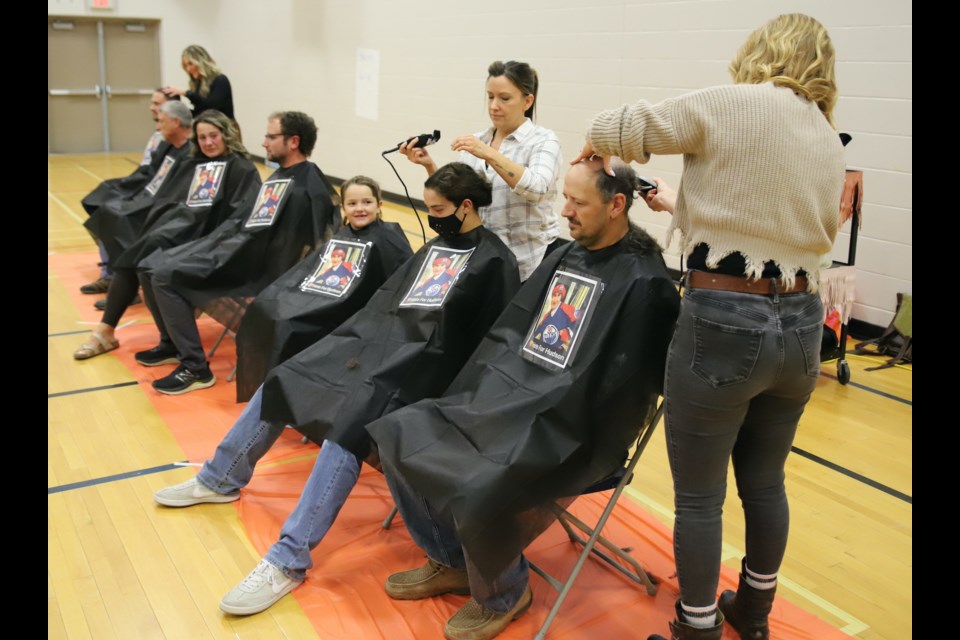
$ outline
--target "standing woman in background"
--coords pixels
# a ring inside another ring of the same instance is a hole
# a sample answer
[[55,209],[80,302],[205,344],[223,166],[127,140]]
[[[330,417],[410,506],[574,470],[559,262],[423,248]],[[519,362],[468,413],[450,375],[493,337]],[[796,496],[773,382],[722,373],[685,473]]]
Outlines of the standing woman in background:
[[[682,252],[689,259],[681,310],[668,352],[664,386],[667,451],[675,490],[674,547],[680,593],[670,630],[672,640],[721,640],[724,617],[743,639],[762,640],[769,637],[768,619],[788,538],[789,514],[783,471],[803,410],[817,382],[824,311],[817,290],[821,257],[830,252],[838,228],[838,209],[845,170],[843,147],[831,120],[837,97],[834,48],[825,27],[809,16],[791,13],[773,19],[749,35],[729,66],[735,84],[704,89],[652,104],[646,101],[599,113],[592,122],[585,147],[576,161],[596,155],[646,163],[652,154],[684,154],[684,167],[674,206],[648,195],[652,208],[674,211],[667,239],[679,228]],[[725,591],[717,602],[727,470],[731,457],[745,521],[745,550],[737,593]]]
[[[552,130],[533,124],[539,82],[536,71],[527,63],[514,61],[496,61],[489,66],[486,86],[488,114],[493,125],[485,131],[457,137],[451,145],[452,150],[461,152],[459,160],[483,174],[493,184],[493,203],[478,210],[484,226],[495,233],[514,253],[518,262],[521,281],[525,281],[560,237],[559,218],[553,207],[556,197],[561,158],[560,140]],[[430,176],[438,168],[425,148],[409,148],[404,144],[398,148],[411,162],[424,166]]]
[[235,121],[231,84],[228,78],[220,70],[215,61],[203,47],[198,45],[190,45],[182,52],[182,67],[189,77],[189,89],[167,86],[162,89],[168,97],[177,96],[185,96],[193,106],[192,113],[196,115],[208,109],[214,109],[220,111]]

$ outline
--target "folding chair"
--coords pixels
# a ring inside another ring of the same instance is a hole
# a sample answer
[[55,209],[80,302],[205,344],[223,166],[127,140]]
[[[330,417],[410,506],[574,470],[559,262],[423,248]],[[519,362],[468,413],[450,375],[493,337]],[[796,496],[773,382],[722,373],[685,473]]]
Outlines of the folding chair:
[[[255,298],[223,297],[213,301],[204,312],[225,327],[207,354],[208,359],[213,357],[223,339],[227,336],[234,338],[247,308]],[[237,371],[237,364],[226,378],[227,382],[231,382],[235,378]]]
[[[560,506],[554,505],[558,520],[567,533],[571,542],[579,543],[583,548],[568,576],[562,582],[528,559],[531,568],[560,593],[534,640],[543,640],[588,557],[593,554],[606,562],[637,584],[645,587],[648,595],[653,596],[657,591],[656,583],[660,581],[649,575],[633,557],[601,535],[602,530],[613,511],[623,490],[633,480],[633,472],[655,429],[662,417],[664,408],[662,401],[651,420],[640,429],[635,447],[622,466],[609,476],[582,491],[579,495],[584,495],[614,489],[597,523],[591,527]],[[589,537],[585,539],[580,533]]]
[[[623,490],[633,480],[633,472],[655,429],[663,415],[664,408],[662,400],[654,415],[648,423],[642,426],[638,434],[635,447],[621,466],[609,476],[582,491],[579,496],[614,489],[596,525],[591,527],[560,506],[554,505],[558,521],[567,533],[570,540],[584,547],[566,579],[562,582],[528,559],[529,567],[560,593],[534,640],[543,640],[588,557],[593,554],[606,562],[637,584],[645,587],[648,595],[653,596],[657,593],[657,578],[648,574],[638,562],[625,551],[601,535],[602,530],[613,511]],[[395,505],[382,523],[382,529],[389,529],[398,511]],[[580,533],[590,537],[585,539]],[[598,543],[603,549],[597,548]]]

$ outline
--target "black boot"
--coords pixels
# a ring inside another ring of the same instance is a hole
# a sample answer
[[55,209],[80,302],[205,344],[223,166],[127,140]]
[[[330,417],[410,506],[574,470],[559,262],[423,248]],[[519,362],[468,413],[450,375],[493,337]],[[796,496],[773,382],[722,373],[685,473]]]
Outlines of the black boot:
[[[700,628],[692,626],[685,622],[681,622],[683,619],[680,600],[678,599],[675,606],[677,619],[669,623],[671,634],[670,640],[721,640],[724,619],[724,615],[718,611],[715,625],[708,628]],[[648,640],[669,640],[662,636],[656,634],[648,636]]]
[[746,640],[768,640],[769,636],[768,618],[774,600],[776,588],[763,590],[752,587],[746,582],[746,561],[744,557],[737,593],[727,590],[721,594],[718,605],[729,623],[739,632],[741,639]]

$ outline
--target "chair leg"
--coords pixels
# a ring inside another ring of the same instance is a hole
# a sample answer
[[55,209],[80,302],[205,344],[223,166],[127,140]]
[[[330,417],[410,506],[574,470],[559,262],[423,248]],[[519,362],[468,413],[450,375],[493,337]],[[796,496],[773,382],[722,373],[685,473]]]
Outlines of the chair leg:
[[229,332],[229,327],[225,327],[221,333],[210,350],[207,354],[207,358],[213,358],[214,354],[224,338]]
[[395,504],[392,509],[388,515],[385,519],[382,524],[382,529],[389,529],[391,526],[394,518],[398,512],[398,508]]
[[[601,535],[597,535],[594,544],[590,551],[635,582],[644,586],[649,595],[654,596],[658,589],[656,585],[660,580],[649,575],[638,562],[623,549]],[[567,532],[570,539],[586,547],[590,541],[579,536],[570,525],[574,524],[586,534],[591,534],[595,531],[571,514],[566,512],[557,518]],[[595,546],[599,545],[612,553],[615,558]],[[615,559],[618,558],[631,567],[629,569]]]
[[[663,414],[663,404],[661,403],[652,419],[641,431],[630,460],[606,505],[596,525],[592,528],[578,519],[565,509],[555,504],[557,518],[567,533],[571,541],[581,544],[583,548],[571,572],[562,584],[530,561],[531,568],[560,592],[558,596],[534,640],[543,640],[586,560],[591,554],[595,554],[636,583],[644,585],[648,594],[653,597],[657,591],[656,583],[660,581],[651,577],[635,559],[601,535],[602,530],[613,511],[624,489],[629,483],[638,462]],[[589,536],[586,540],[574,530],[573,525]],[[598,543],[611,554],[596,547]],[[624,562],[618,562],[615,558],[618,558]],[[628,569],[625,564],[633,570]]]
[[241,317],[245,310],[245,305],[238,302],[237,307],[233,312],[228,322],[224,325],[224,329],[207,355],[208,358],[212,358],[217,349],[226,335],[234,333],[237,322]]

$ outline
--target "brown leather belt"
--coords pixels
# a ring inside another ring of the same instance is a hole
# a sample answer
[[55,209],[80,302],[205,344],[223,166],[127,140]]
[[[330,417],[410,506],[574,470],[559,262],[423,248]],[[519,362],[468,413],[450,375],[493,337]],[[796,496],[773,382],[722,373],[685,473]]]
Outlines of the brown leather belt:
[[807,290],[807,276],[797,275],[795,285],[787,290],[778,285],[774,287],[775,278],[763,278],[756,280],[750,280],[745,276],[736,276],[718,273],[699,271],[691,271],[687,273],[686,284],[687,288],[709,289],[725,291],[771,295],[775,292],[781,294],[801,292]]

